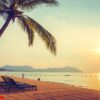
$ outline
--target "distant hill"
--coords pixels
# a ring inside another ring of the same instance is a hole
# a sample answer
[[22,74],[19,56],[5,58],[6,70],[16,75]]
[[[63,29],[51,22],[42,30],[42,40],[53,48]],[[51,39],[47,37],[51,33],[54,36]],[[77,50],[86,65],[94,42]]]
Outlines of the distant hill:
[[0,67],[0,71],[9,71],[9,70],[1,68]]
[[60,68],[53,68],[41,69],[36,69],[33,71],[38,72],[83,72],[79,70],[74,67],[62,67]]
[[7,65],[0,67],[7,70],[16,71],[33,71],[33,68],[30,66],[14,66],[10,65]]
[[68,67],[54,68],[47,68],[43,69],[37,68],[37,69],[30,66],[16,66],[8,65],[4,65],[6,66],[2,66],[1,68],[6,70],[15,71],[21,71],[34,72],[83,72],[74,67]]

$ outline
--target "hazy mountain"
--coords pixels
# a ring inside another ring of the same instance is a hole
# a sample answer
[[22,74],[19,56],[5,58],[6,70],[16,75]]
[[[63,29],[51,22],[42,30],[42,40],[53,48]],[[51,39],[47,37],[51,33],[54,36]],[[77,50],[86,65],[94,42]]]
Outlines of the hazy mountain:
[[1,68],[0,67],[0,71],[9,71],[9,70]]
[[73,67],[63,67],[61,68],[53,68],[41,69],[34,69],[35,72],[83,72]]
[[30,66],[14,66],[10,65],[7,65],[0,67],[7,70],[16,71],[33,71],[33,68]]
[[6,65],[1,67],[3,69],[15,71],[25,71],[38,72],[83,72],[74,67],[69,67],[55,68],[47,68],[43,69],[39,68],[34,68],[30,66],[14,66],[10,65]]

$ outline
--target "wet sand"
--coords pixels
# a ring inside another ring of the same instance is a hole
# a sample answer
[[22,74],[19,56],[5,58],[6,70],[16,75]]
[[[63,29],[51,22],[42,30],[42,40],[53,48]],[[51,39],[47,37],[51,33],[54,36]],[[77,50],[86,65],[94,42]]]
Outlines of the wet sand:
[[13,77],[13,79],[15,79],[17,81],[23,82],[35,85],[39,88],[36,90],[16,90],[16,91],[12,89],[11,88],[10,92],[7,92],[1,89],[0,92],[0,96],[4,96],[4,100],[100,100],[100,91],[98,90],[87,89],[79,87],[76,87],[69,85],[57,83],[49,82],[36,81],[28,79],[25,79]]

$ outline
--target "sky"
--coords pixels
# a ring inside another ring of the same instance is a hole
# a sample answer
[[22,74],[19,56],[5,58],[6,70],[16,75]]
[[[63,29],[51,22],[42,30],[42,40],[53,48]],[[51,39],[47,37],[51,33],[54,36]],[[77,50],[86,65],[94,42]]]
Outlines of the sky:
[[[36,32],[35,36],[35,39],[32,47],[28,47],[28,41],[27,34],[22,30],[17,22],[17,20],[15,23],[11,22],[7,28],[3,35],[0,39],[0,66],[7,65],[27,65],[40,68],[44,68],[72,66],[77,68],[85,72],[100,72],[100,0],[58,0],[59,4],[58,6],[53,6],[41,5],[30,11],[25,11],[25,14],[29,15],[31,17],[38,22],[50,32],[51,32],[54,37],[56,38],[57,44],[57,55],[55,56],[48,50],[47,50],[45,45],[41,39],[37,34]],[[0,26],[1,28],[4,22],[4,21],[1,17],[0,20]]]

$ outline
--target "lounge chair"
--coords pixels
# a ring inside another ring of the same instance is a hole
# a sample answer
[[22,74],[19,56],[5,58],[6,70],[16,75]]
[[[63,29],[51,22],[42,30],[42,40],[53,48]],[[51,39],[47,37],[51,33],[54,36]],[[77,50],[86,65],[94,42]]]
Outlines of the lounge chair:
[[1,76],[4,81],[4,83],[0,86],[4,87],[5,90],[8,91],[11,89],[19,89],[17,90],[22,89],[32,89],[37,90],[37,86],[35,85],[26,84],[26,83],[17,82],[13,79],[9,77],[3,76]]

